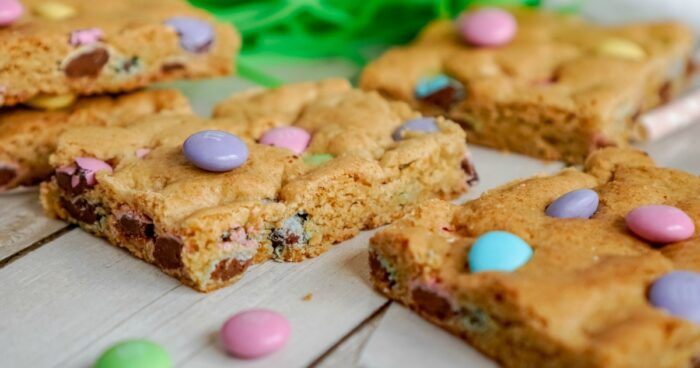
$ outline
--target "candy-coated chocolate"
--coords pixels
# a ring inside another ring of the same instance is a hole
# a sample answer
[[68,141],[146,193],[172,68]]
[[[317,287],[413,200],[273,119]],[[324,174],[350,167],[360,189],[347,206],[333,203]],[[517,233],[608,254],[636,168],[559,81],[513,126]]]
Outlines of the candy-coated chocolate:
[[415,96],[420,99],[424,98],[450,85],[451,78],[444,74],[439,74],[432,76],[428,77],[420,78],[415,88]]
[[522,239],[516,235],[505,231],[491,231],[480,236],[473,244],[468,255],[468,261],[471,272],[480,272],[491,271],[510,272],[514,271],[526,264],[532,256],[533,252],[532,248]]
[[596,49],[598,53],[602,54],[636,61],[645,59],[647,55],[646,51],[638,44],[629,40],[621,38],[609,38],[598,45]]
[[95,363],[94,368],[171,368],[172,362],[167,352],[164,348],[157,344],[147,340],[137,339],[135,340],[127,340],[116,344],[112,346],[101,355]]
[[244,164],[247,159],[249,154],[247,146],[241,139],[234,135],[223,131],[209,130],[205,130],[194,134],[187,138],[183,145],[183,151],[187,159],[194,165],[204,170],[216,172],[220,172],[229,171]]
[[333,155],[325,153],[321,154],[309,154],[304,156],[303,160],[305,164],[312,166],[318,166],[333,159],[334,157]]
[[238,313],[226,321],[221,330],[221,337],[227,350],[233,355],[240,358],[250,359],[260,357],[271,353],[283,347],[287,341],[290,334],[290,327],[289,323],[285,317],[278,313],[270,310],[260,309],[254,309]]
[[138,148],[135,153],[136,157],[141,159],[146,157],[151,151],[151,149],[147,148]]
[[[75,159],[76,166],[81,170],[82,176],[84,176],[86,182],[89,186],[93,186],[96,182],[95,178],[95,174],[100,171],[107,171],[112,174],[113,169],[110,165],[103,161],[95,158],[87,157],[79,157]],[[71,179],[72,186],[75,187],[79,185],[80,179],[80,175],[74,175]]]
[[513,15],[504,10],[495,8],[485,8],[465,14],[458,19],[458,28],[464,40],[473,45],[478,46],[489,47],[505,45],[512,40],[516,33],[517,29],[517,23]]
[[7,26],[13,23],[20,18],[24,10],[20,2],[16,0],[0,0],[0,26]]
[[76,95],[70,94],[63,95],[38,95],[25,102],[25,104],[33,108],[43,110],[56,110],[68,107],[74,104],[76,100]]
[[76,15],[77,11],[74,7],[64,3],[57,1],[47,1],[37,4],[32,8],[33,12],[42,17],[46,19],[55,20],[62,20],[70,18]]
[[215,33],[211,25],[207,22],[197,18],[185,16],[177,16],[166,19],[165,23],[175,29],[180,39],[180,46],[185,50],[196,53],[207,52],[214,40]]
[[561,196],[554,201],[546,208],[545,212],[549,217],[564,218],[577,218],[588,219],[596,212],[599,202],[599,198],[598,193],[590,189],[579,189],[567,193]]
[[72,46],[77,46],[94,43],[100,41],[103,35],[103,31],[98,28],[90,28],[86,29],[82,29],[73,31],[70,33],[69,42]]
[[412,119],[406,122],[394,131],[392,135],[393,139],[397,141],[402,139],[402,137],[405,131],[418,131],[427,133],[431,133],[438,132],[439,130],[434,118],[426,117],[421,117],[419,118]]
[[695,228],[693,221],[686,213],[675,207],[664,205],[646,205],[634,209],[628,213],[625,219],[628,228],[639,237],[651,242],[658,243],[668,243],[681,241],[689,238],[694,234]]
[[655,281],[650,288],[648,293],[650,303],[656,307],[660,308],[677,317],[685,319],[700,324],[700,273],[688,271],[674,271],[664,275]]
[[285,126],[271,129],[264,133],[263,135],[259,140],[260,143],[289,149],[297,155],[303,153],[308,145],[311,138],[310,134],[305,130],[301,128],[292,126]]

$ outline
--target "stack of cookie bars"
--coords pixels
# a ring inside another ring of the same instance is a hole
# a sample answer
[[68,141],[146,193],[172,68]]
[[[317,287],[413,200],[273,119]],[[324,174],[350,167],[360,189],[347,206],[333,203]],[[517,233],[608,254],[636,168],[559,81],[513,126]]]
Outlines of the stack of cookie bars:
[[[358,90],[339,78],[242,93],[220,102],[211,118],[194,117],[185,98],[175,90],[136,90],[159,81],[220,76],[230,73],[240,42],[234,30],[181,2],[168,0],[123,0],[93,6],[82,0],[23,0],[24,15],[0,31],[0,191],[41,182],[41,202],[49,215],[72,223],[126,250],[200,291],[210,291],[237,281],[251,264],[269,260],[301,262],[362,231],[397,221],[371,239],[369,259],[374,287],[510,367],[689,367],[700,352],[700,311],[676,314],[648,301],[647,291],[671,272],[700,272],[695,224],[700,225],[700,179],[695,175],[657,167],[644,153],[624,147],[643,134],[637,120],[644,111],[669,101],[686,87],[695,68],[690,57],[695,39],[689,29],[673,22],[614,27],[595,26],[569,16],[527,11],[513,11],[519,30],[512,41],[498,47],[477,47],[464,42],[450,22],[432,23],[413,44],[388,51],[364,70]],[[477,178],[465,141],[545,159],[585,165],[584,169],[510,183],[460,207],[445,201],[465,193]],[[205,130],[238,137],[247,148],[241,166],[221,171],[203,169],[183,153],[183,141]],[[627,213],[651,205],[673,206],[686,217],[690,236],[660,240],[643,232]],[[671,290],[663,302],[672,304],[678,292]],[[552,216],[554,202],[565,209]],[[585,216],[560,214],[588,210]],[[486,242],[486,234],[501,240]]]

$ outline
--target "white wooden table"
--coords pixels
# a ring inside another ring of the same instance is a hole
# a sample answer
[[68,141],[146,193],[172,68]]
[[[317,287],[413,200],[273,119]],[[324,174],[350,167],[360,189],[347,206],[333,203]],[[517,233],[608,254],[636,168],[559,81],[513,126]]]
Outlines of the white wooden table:
[[[365,244],[373,232],[365,232],[315,259],[299,264],[270,262],[250,268],[241,281],[229,287],[207,294],[198,293],[129,254],[79,230],[43,216],[38,202],[36,189],[24,189],[0,196],[0,367],[88,367],[107,346],[126,338],[148,338],[163,344],[178,367],[299,367],[304,366],[337,367],[368,366],[374,367],[413,366],[417,355],[436,361],[433,367],[453,365],[427,342],[446,338],[452,344],[456,340],[437,330],[426,327],[415,317],[398,309],[370,288]],[[225,355],[217,339],[218,330],[224,320],[238,311],[254,307],[272,308],[288,316],[292,326],[292,335],[285,349],[263,359],[251,361],[238,360]],[[482,182],[466,198],[513,179],[560,168],[558,163],[545,163],[515,155],[506,155],[483,149],[473,149]],[[699,173],[700,169],[700,148],[694,137],[700,137],[699,125],[645,147],[661,164]],[[207,115],[213,104],[234,92],[256,86],[236,77],[212,81],[176,83],[190,98],[199,114]],[[356,68],[340,62],[316,62],[302,66],[274,68],[271,72],[287,81],[317,79],[329,76],[354,76]],[[467,349],[466,345],[460,343],[451,345],[451,350]],[[417,337],[425,340],[408,347]],[[404,349],[412,354],[396,354]],[[303,300],[311,292],[312,300]]]

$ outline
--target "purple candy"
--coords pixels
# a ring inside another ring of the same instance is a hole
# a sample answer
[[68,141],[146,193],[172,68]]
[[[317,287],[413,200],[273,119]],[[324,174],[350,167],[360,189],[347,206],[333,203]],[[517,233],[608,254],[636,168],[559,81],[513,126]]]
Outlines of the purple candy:
[[164,22],[175,29],[179,37],[181,47],[186,50],[191,52],[200,53],[208,51],[208,50],[213,42],[215,35],[212,26],[206,21],[196,18],[184,16],[174,16]]
[[674,271],[664,275],[653,283],[649,291],[649,300],[651,304],[677,317],[685,319],[700,324],[700,273],[688,271]]
[[187,159],[194,165],[204,170],[215,172],[220,172],[229,171],[244,164],[248,157],[249,152],[245,143],[236,136],[226,132],[211,130],[205,130],[192,135],[183,143],[183,151]]
[[548,216],[558,218],[577,218],[588,219],[596,212],[599,202],[599,197],[597,193],[590,189],[579,189],[567,193],[561,196],[553,202],[546,208],[545,212]]
[[404,131],[419,131],[429,133],[434,133],[440,130],[436,124],[435,119],[427,117],[420,117],[408,121],[394,131],[393,136],[392,134],[393,139],[397,141],[402,139],[402,135]]

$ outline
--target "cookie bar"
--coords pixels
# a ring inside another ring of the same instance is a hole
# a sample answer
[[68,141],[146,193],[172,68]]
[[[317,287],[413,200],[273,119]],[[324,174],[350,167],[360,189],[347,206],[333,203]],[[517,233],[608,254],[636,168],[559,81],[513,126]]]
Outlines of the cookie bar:
[[[392,221],[418,200],[437,197],[452,198],[467,190],[470,178],[462,167],[466,152],[464,132],[457,124],[441,118],[432,119],[434,131],[407,129],[401,125],[420,116],[403,103],[386,101],[376,93],[353,90],[345,80],[328,80],[320,82],[295,84],[271,90],[259,90],[235,96],[216,107],[215,118],[208,120],[190,116],[159,116],[146,118],[127,127],[88,127],[63,133],[51,161],[56,171],[55,177],[41,186],[42,202],[48,214],[76,224],[145,260],[200,291],[212,290],[236,281],[250,264],[267,260],[300,261],[320,254],[334,244],[352,237],[362,229],[374,228]],[[242,166],[233,169],[212,165],[205,170],[197,167],[211,151],[192,151],[192,139],[210,133],[235,142],[242,140],[247,148],[246,154],[217,153],[223,159],[245,160]],[[305,135],[307,139],[300,147],[297,140]]]
[[455,26],[450,21],[439,21],[430,25],[412,45],[392,49],[368,66],[361,76],[361,88],[379,91],[383,96],[406,101],[426,114],[447,116],[464,126],[470,142],[549,160],[562,160],[572,163],[582,163],[590,152],[601,147],[626,146],[631,139],[644,135],[638,122],[640,114],[653,107],[667,102],[684,89],[695,69],[690,58],[695,41],[691,29],[678,23],[648,23],[617,26],[602,26],[586,23],[572,16],[522,10],[512,12],[517,22],[517,32],[510,42],[499,47],[475,47],[463,40]]
[[82,126],[102,126],[125,125],[141,116],[163,113],[174,113],[185,114],[191,112],[187,99],[176,90],[154,90],[135,92],[127,95],[84,98],[66,109],[55,111],[40,111],[24,108],[10,108],[0,113],[0,192],[22,185],[33,185],[50,177],[53,171],[49,161],[50,154],[55,150],[59,135],[67,129]]
[[[370,238],[370,266],[374,286],[387,296],[408,306],[426,319],[462,338],[506,367],[644,367],[689,368],[694,357],[700,356],[700,240],[694,232],[694,224],[700,224],[700,177],[685,172],[657,167],[643,152],[619,148],[604,148],[591,155],[583,170],[566,169],[556,175],[520,180],[490,191],[479,198],[459,206],[439,200],[426,201],[401,220]],[[689,282],[666,294],[680,302],[687,318],[681,318],[653,305],[652,289],[679,276],[693,273],[695,284]],[[675,236],[668,238],[654,238],[640,229],[642,227]],[[632,214],[640,211],[650,214],[645,224]],[[654,213],[656,207],[672,209],[673,215]]]
[[25,12],[20,18],[6,27],[0,27],[0,106],[8,106],[28,101],[38,96],[51,95],[88,95],[129,91],[160,81],[177,79],[211,77],[229,74],[232,69],[234,56],[240,45],[240,38],[230,26],[217,23],[207,13],[188,6],[186,1],[168,0],[125,0],[96,3],[84,0],[21,0]]

